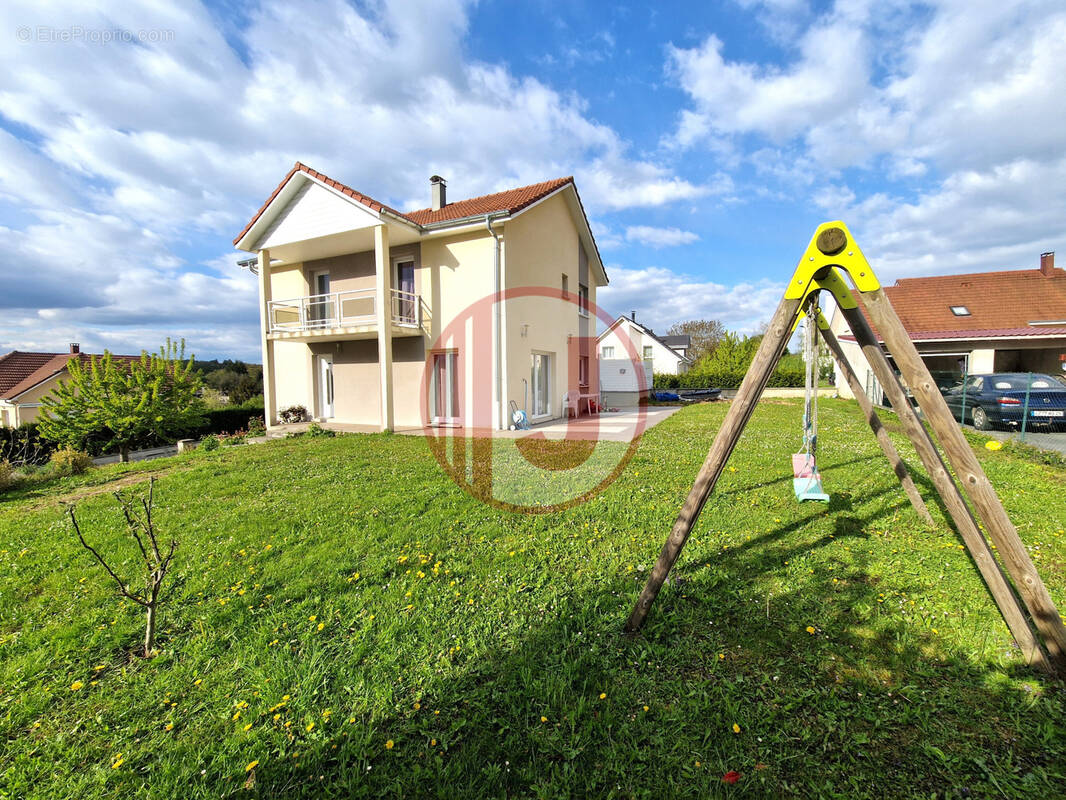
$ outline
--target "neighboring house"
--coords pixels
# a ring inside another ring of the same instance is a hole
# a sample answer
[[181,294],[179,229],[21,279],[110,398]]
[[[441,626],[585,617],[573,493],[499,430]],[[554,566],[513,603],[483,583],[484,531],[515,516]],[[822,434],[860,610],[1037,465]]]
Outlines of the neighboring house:
[[[233,243],[241,250],[258,254],[253,269],[259,276],[264,392],[268,425],[276,425],[278,409],[302,404],[315,419],[372,426],[382,430],[423,425],[423,408],[429,425],[504,428],[510,425],[509,400],[523,407],[534,421],[561,417],[564,393],[597,384],[589,308],[607,277],[572,177],[461,201],[447,202],[445,180],[431,177],[431,207],[407,213],[399,212],[298,162]],[[555,298],[513,296],[529,286]],[[498,304],[491,300],[497,290],[511,294]]]
[[679,374],[685,372],[692,364],[686,353],[691,344],[689,335],[659,337],[651,329],[635,321],[635,311],[630,317],[620,316],[597,338],[600,361],[615,359],[631,359],[634,352],[639,359],[649,364],[654,374]]
[[[79,359],[82,364],[88,364],[92,356],[81,352],[78,343],[72,343],[67,354],[13,351],[0,357],[0,426],[15,427],[37,419],[42,399],[51,393],[68,375],[67,366],[71,359]],[[119,360],[137,360],[140,356],[113,356]]]
[[[942,388],[960,380],[963,374],[1028,371],[1066,375],[1066,271],[1054,267],[1054,253],[1042,253],[1039,269],[1020,270],[902,279],[884,290],[931,373]],[[856,373],[873,400],[882,402],[882,392],[841,315],[835,312],[831,325]],[[853,397],[843,377],[837,373],[837,389],[842,396]]]
[[600,358],[598,366],[600,379],[600,402],[604,408],[614,407],[629,408],[637,407],[648,398],[653,379],[651,363],[647,361],[635,363],[628,358]]

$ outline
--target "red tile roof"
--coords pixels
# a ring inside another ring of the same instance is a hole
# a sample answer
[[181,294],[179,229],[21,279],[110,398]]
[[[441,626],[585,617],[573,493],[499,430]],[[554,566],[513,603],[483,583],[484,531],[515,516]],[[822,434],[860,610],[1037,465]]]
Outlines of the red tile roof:
[[298,172],[303,172],[348,196],[374,211],[384,210],[397,216],[404,217],[401,213],[327,176],[297,161],[294,166],[283,179],[245,227],[233,240],[234,246],[240,241],[266,210],[289,180]]
[[[59,354],[13,351],[0,358],[0,398],[13,399],[42,382],[58,375],[65,370],[70,359],[77,358],[84,364],[88,364],[92,356],[85,353],[72,354],[68,353]],[[127,362],[139,360],[140,356],[114,355],[114,359]]]
[[[1036,269],[997,271],[993,272],[900,279],[892,286],[885,287],[885,292],[912,340],[1042,337],[1058,337],[1066,333],[1066,326],[1030,325],[1030,322],[1066,322],[1066,269],[1052,268],[1046,272]],[[963,306],[971,313],[959,317],[951,311],[951,306]]]
[[573,177],[569,176],[518,188],[450,203],[436,211],[428,208],[407,212],[404,216],[420,225],[427,225],[497,212],[515,213],[552,193],[565,185],[573,183]]
[[241,232],[232,240],[235,246],[259,219],[290,179],[298,172],[303,172],[359,202],[374,211],[384,211],[420,226],[498,212],[515,213],[569,183],[573,183],[573,177],[566,177],[505,191],[450,203],[438,211],[427,208],[405,213],[393,209],[297,161],[294,166]]

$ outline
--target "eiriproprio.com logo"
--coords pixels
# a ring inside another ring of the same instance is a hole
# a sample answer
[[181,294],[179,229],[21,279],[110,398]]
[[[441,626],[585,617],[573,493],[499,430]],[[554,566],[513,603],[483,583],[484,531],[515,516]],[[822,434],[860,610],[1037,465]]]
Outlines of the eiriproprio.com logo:
[[[623,323],[613,328],[611,337],[620,357],[599,359],[597,349],[597,320],[609,329],[614,319],[577,294],[550,287],[528,286],[508,289],[479,299],[460,312],[437,336],[427,352],[421,390],[423,431],[434,457],[452,480],[470,495],[497,508],[513,512],[539,514],[563,510],[585,502],[604,490],[619,476],[637,450],[647,422],[646,406],[636,400],[645,397],[650,386],[642,358]],[[633,401],[633,407],[620,412],[603,410],[601,387],[604,383]],[[497,399],[495,339],[497,309],[500,313],[502,408]],[[524,431],[523,420],[533,424]]]

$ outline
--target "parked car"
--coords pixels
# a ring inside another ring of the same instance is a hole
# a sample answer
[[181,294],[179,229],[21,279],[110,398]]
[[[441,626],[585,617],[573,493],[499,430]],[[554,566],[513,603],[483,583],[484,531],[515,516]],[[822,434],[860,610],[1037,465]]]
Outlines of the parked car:
[[976,430],[989,430],[995,427],[1020,427],[1025,409],[1027,386],[1029,394],[1027,427],[1066,427],[1066,384],[1051,375],[1035,373],[994,373],[969,376],[965,382],[943,391],[943,395],[955,418],[963,422],[972,422]]

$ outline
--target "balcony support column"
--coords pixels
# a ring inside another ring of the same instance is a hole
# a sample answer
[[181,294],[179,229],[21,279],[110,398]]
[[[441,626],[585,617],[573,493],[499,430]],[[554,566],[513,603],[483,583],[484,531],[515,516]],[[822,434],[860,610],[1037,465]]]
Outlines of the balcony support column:
[[375,227],[375,303],[378,333],[378,358],[380,371],[381,431],[392,431],[394,426],[392,335],[392,305],[391,266],[388,231],[387,226],[383,224]]
[[268,430],[276,425],[276,403],[274,385],[274,342],[268,337],[269,329],[269,307],[272,297],[270,274],[270,250],[263,249],[258,252],[258,272],[260,305],[262,369],[265,424]]

